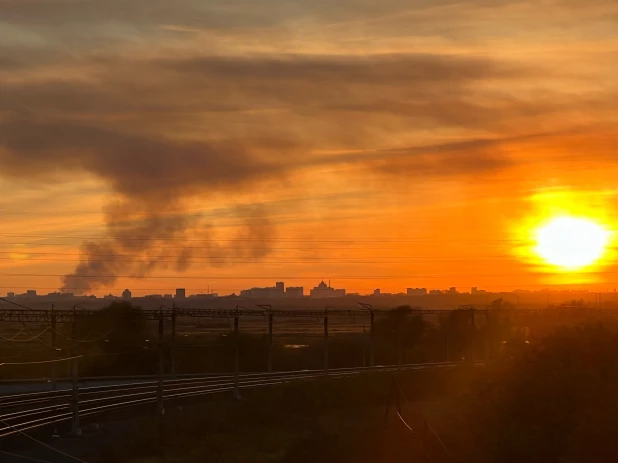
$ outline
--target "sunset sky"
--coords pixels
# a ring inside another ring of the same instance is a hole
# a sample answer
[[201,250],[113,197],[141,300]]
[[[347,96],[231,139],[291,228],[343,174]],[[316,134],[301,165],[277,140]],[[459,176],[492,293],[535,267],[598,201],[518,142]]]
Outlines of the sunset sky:
[[288,285],[314,287],[322,278],[354,292],[403,291],[408,287],[510,290],[559,284],[603,290],[617,287],[618,269],[613,236],[602,259],[594,265],[569,273],[546,264],[533,251],[536,229],[556,216],[589,218],[610,233],[618,227],[618,3],[614,0],[487,0],[469,1],[431,0],[0,0],[0,294],[31,288],[105,294],[131,288],[135,294],[172,292],[173,288],[227,293],[284,280]]

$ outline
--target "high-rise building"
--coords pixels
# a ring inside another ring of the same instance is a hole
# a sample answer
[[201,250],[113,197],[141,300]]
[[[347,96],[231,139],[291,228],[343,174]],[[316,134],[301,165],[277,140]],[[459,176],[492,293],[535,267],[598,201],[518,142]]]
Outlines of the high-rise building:
[[378,289],[374,289],[373,294],[374,296],[378,296],[382,293],[381,292],[380,288],[376,288]]
[[287,298],[302,298],[304,295],[304,287],[287,287],[285,293]]
[[130,301],[132,298],[132,294],[130,290],[129,289],[125,289],[125,290],[122,294],[122,299],[125,301]]
[[178,288],[177,290],[176,288],[175,297],[177,299],[185,299],[186,297],[186,290],[183,288]]
[[407,288],[407,293],[405,293],[409,296],[421,296],[429,294],[427,288]]
[[250,298],[261,298],[265,299],[274,298],[283,298],[286,294],[284,290],[285,287],[284,282],[277,282],[275,286],[271,287],[256,287],[244,290],[241,290],[240,295],[241,297]]

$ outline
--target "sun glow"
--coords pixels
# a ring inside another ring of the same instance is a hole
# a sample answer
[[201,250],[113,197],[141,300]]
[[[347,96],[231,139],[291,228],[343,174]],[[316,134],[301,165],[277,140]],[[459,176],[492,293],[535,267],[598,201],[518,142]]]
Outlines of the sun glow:
[[536,245],[535,250],[536,254],[549,264],[569,271],[582,269],[599,261],[605,255],[611,233],[601,225],[590,219],[586,218],[567,217],[565,216],[552,219],[536,230]]

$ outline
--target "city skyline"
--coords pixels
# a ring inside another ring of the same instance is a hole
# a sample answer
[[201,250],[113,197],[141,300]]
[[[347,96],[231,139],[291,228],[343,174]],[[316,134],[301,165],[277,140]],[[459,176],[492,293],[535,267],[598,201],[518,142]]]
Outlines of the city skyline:
[[[204,292],[199,291],[194,293],[186,288],[177,288],[167,291],[147,293],[142,291],[134,291],[128,288],[117,294],[108,293],[98,297],[93,294],[82,294],[55,292],[48,293],[40,292],[36,289],[30,289],[23,293],[12,291],[6,293],[6,298],[25,299],[55,299],[59,300],[77,298],[94,298],[106,300],[131,300],[137,298],[158,298],[170,300],[185,300],[211,298],[224,298],[232,296],[239,298],[254,299],[272,299],[307,298],[320,299],[338,297],[361,297],[376,296],[380,297],[401,296],[417,297],[441,295],[488,295],[511,294],[538,294],[553,293],[576,294],[616,294],[617,290],[601,292],[589,291],[584,289],[546,288],[534,290],[524,289],[518,289],[511,291],[493,291],[477,287],[465,288],[452,287],[444,288],[431,288],[409,287],[393,292],[383,291],[380,287],[364,293],[350,291],[346,288],[336,289],[322,279],[314,288],[306,288],[302,286],[286,286],[284,282],[276,282],[274,286],[246,288],[239,291],[230,293]],[[326,291],[327,295],[320,295],[320,290]]]

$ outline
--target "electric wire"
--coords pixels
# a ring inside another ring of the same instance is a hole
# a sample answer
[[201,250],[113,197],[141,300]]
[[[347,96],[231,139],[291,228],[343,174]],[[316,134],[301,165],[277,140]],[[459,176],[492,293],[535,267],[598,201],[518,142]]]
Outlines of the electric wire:
[[24,432],[20,430],[0,419],[0,422],[7,426],[16,431],[20,434],[36,443],[37,443],[55,452],[64,456],[80,463],[87,463],[87,462],[57,449],[56,448],[44,443]]
[[[97,342],[105,338],[115,331],[116,330],[112,329],[101,335],[93,339],[87,340],[89,339],[75,339],[68,336],[56,330],[50,330],[52,331],[64,338],[70,341],[78,343],[78,344],[89,343]],[[92,329],[86,336],[86,338],[91,334],[94,329]]]
[[48,360],[40,361],[22,362],[6,363],[0,363],[0,367],[5,366],[20,366],[40,364],[47,364],[60,362],[72,360],[84,357],[82,354],[77,356],[69,357],[65,358]]
[[[452,242],[453,240],[449,238],[439,239],[434,237],[428,238],[401,238],[397,239],[384,237],[385,238],[361,239],[321,239],[281,238],[276,240],[282,242],[293,242],[304,243],[308,242],[323,243],[347,243],[351,242],[366,243],[399,243],[422,242],[432,241],[433,242]],[[77,239],[98,240],[115,240],[119,239],[124,240],[151,241],[175,241],[175,239],[168,237],[146,236],[127,236],[123,235],[113,236],[73,235],[43,234],[0,233],[1,237],[23,237],[46,238]],[[218,242],[222,241],[229,242],[261,242],[265,240],[258,238],[229,238],[225,239],[205,238],[188,238],[182,240],[189,242]],[[510,243],[524,241],[522,240],[507,238],[494,238],[486,241],[493,242]],[[459,238],[458,241],[470,241]]]
[[444,451],[451,461],[455,461],[454,455],[452,453],[448,448],[440,437],[436,430],[433,427],[430,422],[427,421],[428,428],[430,429],[435,436],[442,447]]
[[[21,343],[26,342],[30,342],[39,338],[44,334],[49,331],[51,331],[51,329],[49,328],[45,328],[42,332],[37,335],[30,337],[32,338],[18,340],[4,337],[5,336],[0,335],[0,339],[2,339],[7,342]],[[29,331],[25,328],[20,331],[20,332],[25,331]]]
[[8,341],[13,340],[17,338],[24,330],[25,332],[25,328],[22,328],[21,330],[12,337],[7,339]]
[[9,452],[0,450],[0,454],[2,454],[6,455],[25,460],[40,463],[52,463],[46,460],[37,459]]

